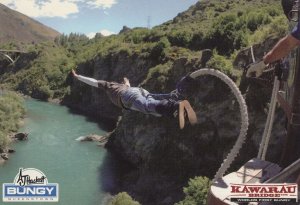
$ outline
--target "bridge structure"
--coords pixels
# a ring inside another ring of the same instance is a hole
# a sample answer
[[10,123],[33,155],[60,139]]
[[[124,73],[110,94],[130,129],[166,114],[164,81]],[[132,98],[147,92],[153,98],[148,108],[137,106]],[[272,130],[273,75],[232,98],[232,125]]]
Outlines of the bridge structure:
[[23,53],[27,53],[26,51],[18,50],[14,50],[0,49],[0,58],[2,57],[10,62],[10,64],[14,64],[18,59],[21,56],[19,55]]

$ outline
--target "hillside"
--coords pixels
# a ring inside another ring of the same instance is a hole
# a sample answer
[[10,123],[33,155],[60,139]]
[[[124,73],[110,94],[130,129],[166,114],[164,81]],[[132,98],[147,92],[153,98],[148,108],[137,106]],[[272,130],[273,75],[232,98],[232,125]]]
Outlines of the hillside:
[[48,27],[32,19],[27,16],[22,14],[7,7],[0,3],[0,44],[5,43],[12,41],[16,42],[31,43],[33,42],[38,43],[43,41],[52,40],[57,36],[61,34],[60,33],[51,28]]
[[[132,86],[141,86],[154,93],[166,93],[174,89],[178,80],[188,73],[206,67],[212,67],[225,73],[243,88],[249,111],[250,123],[247,140],[232,168],[237,167],[246,160],[256,156],[264,126],[272,85],[267,83],[263,85],[245,79],[243,70],[234,68],[232,64],[238,52],[255,43],[261,43],[270,37],[275,38],[267,47],[257,46],[267,50],[287,31],[287,24],[278,0],[206,0],[199,2],[169,21],[152,29],[142,28],[126,29],[119,34],[107,37],[99,36],[90,40],[83,36],[74,34],[58,38],[53,42],[42,43],[34,46],[28,45],[28,56],[22,56],[15,66],[10,65],[6,71],[0,78],[2,85],[43,100],[58,98],[74,111],[81,111],[87,115],[93,115],[101,123],[113,122],[114,126],[107,147],[126,163],[126,167],[133,165],[128,169],[120,168],[123,174],[119,179],[120,185],[118,190],[110,190],[113,192],[126,191],[144,205],[173,204],[185,198],[181,188],[186,185],[189,179],[198,176],[205,176],[211,179],[234,143],[239,130],[240,120],[236,102],[226,86],[214,78],[205,78],[200,80],[189,98],[199,117],[199,123],[194,127],[187,125],[187,129],[179,130],[176,121],[164,118],[159,119],[136,112],[124,111],[116,107],[110,102],[105,93],[76,81],[65,83],[70,70],[76,66],[78,74],[109,81],[121,81],[125,75],[129,78]],[[267,156],[268,159],[275,161],[281,153],[284,118],[281,113],[277,113],[275,121],[276,132],[273,136],[271,148]],[[187,196],[186,201],[178,204],[202,204],[189,202],[198,196]],[[195,183],[196,188],[201,185]],[[264,53],[261,49],[260,54]]]

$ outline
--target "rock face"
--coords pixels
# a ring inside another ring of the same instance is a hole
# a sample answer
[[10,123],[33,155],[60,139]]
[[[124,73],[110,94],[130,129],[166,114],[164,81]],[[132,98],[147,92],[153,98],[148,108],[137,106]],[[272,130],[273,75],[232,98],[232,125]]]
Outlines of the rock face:
[[[148,69],[155,66],[155,62],[144,58],[140,56],[133,55],[129,56],[126,52],[121,52],[115,55],[111,55],[105,58],[97,57],[92,61],[84,64],[79,65],[78,74],[80,74],[91,77],[96,79],[101,80],[113,81],[122,82],[125,75],[130,81],[132,86],[137,86],[144,79]],[[106,120],[116,121],[121,114],[121,109],[112,104],[104,92],[96,88],[91,87],[73,79],[72,92],[69,98],[65,99],[66,103],[91,115],[96,116],[100,121],[100,118]]]
[[[196,111],[199,122],[196,126],[187,125],[185,129],[179,130],[177,119],[158,118],[131,111],[124,111],[122,118],[110,138],[107,147],[138,169],[138,171],[134,171],[122,177],[125,181],[120,185],[126,190],[133,194],[136,199],[144,204],[161,204],[166,198],[173,203],[181,199],[182,187],[190,177],[202,175],[212,177],[234,144],[239,133],[240,125],[240,116],[237,103],[230,91],[223,83],[213,77],[204,77],[200,79],[192,94],[188,99]],[[270,98],[272,83],[263,85],[254,81],[244,83],[248,79],[242,78],[241,84],[247,88],[245,95],[249,109],[250,124],[247,139],[237,159],[231,167],[239,166],[250,159],[256,157],[262,136],[267,115],[266,111]],[[283,113],[278,109],[275,119],[274,126],[267,156],[268,160],[276,162],[280,155],[283,141],[285,119]],[[200,59],[195,59],[188,62],[187,59],[180,59],[172,63],[168,78],[174,81],[189,71],[193,71],[200,66]],[[157,88],[155,80],[150,80],[143,85],[150,89]],[[170,90],[171,84],[165,83]]]
[[[225,89],[221,83],[214,79],[208,79],[200,83],[198,94],[190,101],[197,112],[199,123],[195,126],[187,125],[185,129],[181,130],[178,127],[178,123],[176,119],[159,118],[148,116],[135,112],[125,111],[121,120],[112,135],[109,141],[108,147],[118,154],[125,160],[139,168],[135,180],[131,181],[134,185],[123,184],[124,188],[131,192],[138,193],[138,189],[151,190],[146,197],[157,195],[156,202],[142,201],[146,204],[159,204],[166,197],[170,196],[175,202],[180,194],[182,185],[186,182],[188,178],[201,175],[212,177],[235,142],[239,132],[240,124],[240,118],[237,104],[232,97],[228,89]],[[239,158],[235,162],[235,166],[244,162],[256,156],[264,128],[264,124],[266,119],[266,113],[253,110],[250,113],[250,125],[247,140],[242,149]],[[276,160],[280,154],[282,139],[284,132],[284,117],[280,113],[276,116],[275,123],[268,155],[268,159]],[[161,190],[160,183],[163,177],[164,181],[164,185],[168,193]],[[137,194],[136,199],[143,200],[145,199]],[[147,179],[147,184],[142,182]],[[181,187],[176,190],[173,187]]]

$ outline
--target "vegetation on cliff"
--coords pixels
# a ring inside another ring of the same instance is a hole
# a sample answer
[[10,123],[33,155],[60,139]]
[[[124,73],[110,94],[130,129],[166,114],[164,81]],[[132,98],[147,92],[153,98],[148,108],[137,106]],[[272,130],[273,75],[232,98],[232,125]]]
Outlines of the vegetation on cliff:
[[129,196],[126,192],[122,192],[113,197],[113,199],[107,204],[110,205],[140,205],[140,203],[136,201],[133,200],[131,196]]
[[187,187],[184,187],[183,191],[185,194],[185,199],[182,201],[175,204],[176,205],[190,205],[201,204],[205,205],[207,201],[207,197],[209,192],[209,188],[211,184],[211,181],[206,177],[195,177],[194,179],[190,179]]
[[25,111],[22,98],[18,95],[12,92],[6,92],[3,94],[1,94],[0,99],[0,150],[6,148],[6,147],[9,143],[9,134],[13,132],[17,132],[17,131],[19,127],[21,118],[25,115]]
[[[24,49],[36,56],[31,62],[23,62],[16,66],[21,69],[6,70],[9,71],[0,78],[0,82],[33,97],[45,100],[49,98],[62,98],[69,93],[67,86],[64,82],[70,69],[78,65],[94,61],[100,58],[105,60],[107,65],[111,66],[114,65],[111,57],[117,55],[125,55],[128,57],[134,57],[139,56],[152,63],[152,67],[169,64],[175,60],[183,57],[192,58],[200,54],[196,52],[205,49],[210,49],[215,50],[213,58],[208,65],[221,70],[230,75],[234,73],[230,64],[235,55],[236,51],[253,43],[264,40],[271,35],[283,35],[287,27],[278,2],[274,0],[262,1],[240,1],[233,0],[224,2],[214,1],[202,1],[191,7],[185,12],[179,14],[174,19],[152,29],[142,28],[136,28],[127,30],[119,34],[106,37],[99,35],[90,40],[82,34],[77,34],[63,35],[56,38],[54,43],[49,42],[33,45],[24,46]],[[166,66],[161,66],[158,71],[159,75],[166,77]],[[1,45],[2,48],[13,48],[18,46],[11,44],[9,46],[5,45]],[[165,77],[159,77],[163,85]],[[151,75],[146,73],[145,77]],[[149,72],[153,71],[148,67]]]

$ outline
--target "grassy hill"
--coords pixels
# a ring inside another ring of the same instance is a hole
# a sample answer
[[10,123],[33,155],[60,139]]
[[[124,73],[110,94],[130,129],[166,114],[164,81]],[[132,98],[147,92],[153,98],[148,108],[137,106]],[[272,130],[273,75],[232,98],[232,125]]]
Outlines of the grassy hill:
[[12,10],[0,3],[0,44],[5,43],[12,41],[17,42],[30,43],[34,42],[37,43],[49,40],[53,40],[57,36],[61,34],[55,30],[44,25],[16,11]]

